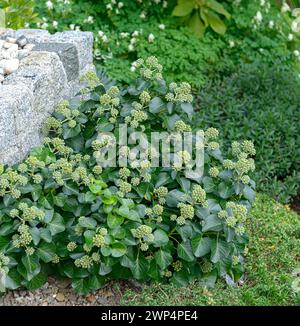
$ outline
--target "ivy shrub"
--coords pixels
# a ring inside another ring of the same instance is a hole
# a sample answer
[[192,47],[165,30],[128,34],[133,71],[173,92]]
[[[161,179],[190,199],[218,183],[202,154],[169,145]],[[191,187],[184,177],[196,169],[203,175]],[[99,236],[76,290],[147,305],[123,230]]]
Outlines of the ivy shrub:
[[[106,79],[104,84],[92,73],[87,74],[88,85],[83,91],[85,101],[79,97],[60,104],[54,114],[46,122],[43,130],[47,135],[42,146],[34,149],[25,161],[13,167],[0,166],[0,262],[2,286],[7,289],[15,289],[22,286],[32,289],[39,287],[45,282],[48,274],[52,273],[72,279],[72,285],[78,293],[85,294],[102,286],[107,280],[133,278],[139,281],[168,281],[181,286],[196,278],[212,286],[218,277],[223,277],[231,284],[237,282],[243,273],[243,263],[247,250],[248,239],[244,225],[254,198],[254,183],[247,174],[255,169],[252,157],[255,153],[253,143],[247,140],[233,143],[229,159],[224,159],[217,141],[219,131],[213,127],[201,132],[204,138],[204,175],[200,178],[192,178],[179,165],[173,164],[169,167],[151,167],[150,158],[158,154],[149,150],[149,158],[136,165],[134,159],[128,167],[102,167],[98,162],[99,149],[111,146],[110,139],[104,136],[98,137],[99,132],[119,133],[120,124],[127,124],[129,134],[133,131],[142,131],[149,136],[152,131],[176,131],[178,135],[192,130],[190,125],[193,114],[191,87],[186,83],[167,85],[161,75],[162,67],[154,56],[144,61],[139,59],[137,67],[141,74],[132,85],[118,88]],[[120,153],[132,153],[133,144],[120,148]],[[182,156],[187,165],[190,159],[187,152],[173,153]]]

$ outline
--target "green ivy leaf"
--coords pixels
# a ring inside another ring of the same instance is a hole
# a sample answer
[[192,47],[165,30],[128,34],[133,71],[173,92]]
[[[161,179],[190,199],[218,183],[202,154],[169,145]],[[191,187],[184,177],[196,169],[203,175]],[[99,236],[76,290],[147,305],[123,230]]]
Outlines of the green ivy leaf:
[[64,221],[63,220],[62,216],[57,213],[55,213],[52,220],[48,224],[49,229],[52,236],[53,236],[64,231],[65,229]]
[[107,219],[107,223],[109,227],[109,228],[113,229],[119,226],[124,222],[124,218],[120,216],[117,216],[113,214],[108,214]]
[[156,247],[161,247],[167,245],[169,241],[169,238],[167,234],[164,230],[160,229],[158,229],[153,232],[154,237],[154,241],[153,242]]
[[195,257],[193,253],[190,241],[186,241],[178,245],[177,249],[177,253],[180,258],[188,262],[193,262],[195,259]]
[[46,274],[41,272],[31,279],[26,285],[27,288],[32,291],[33,290],[39,289],[41,287],[47,282],[47,278]]
[[203,232],[212,231],[221,231],[223,228],[223,221],[215,215],[210,215],[205,219],[203,223],[202,230]]
[[126,254],[127,250],[126,244],[125,246],[124,244],[120,242],[116,242],[114,243],[113,243],[111,247],[112,249],[111,253],[113,257],[118,258]]
[[231,186],[230,186],[224,182],[221,182],[218,186],[218,192],[221,198],[226,199],[227,199],[231,196],[232,196],[234,192]]
[[83,217],[79,218],[79,225],[85,228],[90,229],[95,229],[97,225],[97,221],[94,219],[90,217]]
[[202,237],[202,235],[198,235],[197,237],[193,238],[191,242],[194,255],[197,257],[202,257],[209,253],[211,249],[211,238],[207,237]]
[[89,279],[74,279],[72,283],[72,287],[75,291],[77,294],[82,295],[87,295],[89,292],[90,288],[89,283]]
[[154,256],[155,256],[155,260],[156,262],[162,270],[164,270],[172,263],[173,259],[171,254],[169,251],[162,249],[160,249],[160,250],[156,252]]
[[160,112],[161,110],[162,112],[162,110],[165,105],[165,104],[160,97],[155,97],[150,101],[149,106],[149,111],[154,114],[156,114]]
[[37,274],[39,274],[41,268],[38,257],[35,253],[32,255],[27,255],[22,256],[21,260],[25,269],[26,274],[24,275],[28,281],[32,280]]
[[227,259],[230,251],[230,245],[226,242],[222,240],[218,239],[216,239],[212,241],[211,250],[211,258],[210,258],[213,263],[217,263],[219,262]]
[[52,243],[42,242],[37,249],[37,254],[40,259],[46,263],[49,263],[53,258],[56,252],[56,247],[54,243]]
[[149,261],[140,253],[136,258],[133,263],[133,266],[130,268],[134,278],[138,279],[146,279],[149,267]]

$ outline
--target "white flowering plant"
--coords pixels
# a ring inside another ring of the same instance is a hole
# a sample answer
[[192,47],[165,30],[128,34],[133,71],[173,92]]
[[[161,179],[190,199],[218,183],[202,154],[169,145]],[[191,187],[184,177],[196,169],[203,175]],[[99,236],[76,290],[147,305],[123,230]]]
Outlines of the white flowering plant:
[[[139,281],[150,281],[171,282],[181,287],[196,278],[211,287],[220,276],[231,284],[236,283],[243,274],[248,239],[245,226],[254,197],[254,184],[249,175],[253,171],[255,150],[251,141],[246,140],[232,143],[232,156],[228,159],[223,158],[218,141],[219,131],[213,127],[200,132],[203,138],[204,156],[202,176],[193,177],[174,161],[169,167],[153,166],[149,160],[158,155],[151,149],[139,164],[135,156],[128,166],[106,166],[99,163],[99,150],[108,149],[112,145],[109,136],[101,133],[108,132],[112,135],[120,134],[122,125],[126,125],[128,136],[138,130],[148,137],[153,132],[175,132],[179,136],[192,131],[191,122],[193,118],[193,98],[189,83],[168,84],[163,80],[162,67],[154,56],[136,63],[138,77],[133,85],[117,87],[109,80],[101,81],[94,73],[88,73],[85,77],[89,84],[82,92],[86,100],[75,99],[62,102],[51,117],[46,121],[43,131],[46,135],[43,146],[34,149],[25,161],[13,167],[0,165],[0,271],[4,276],[4,288],[13,289],[23,286],[32,289],[39,287],[46,281],[49,271],[72,279],[72,285],[78,293],[85,294],[102,286],[107,280],[133,278]],[[180,156],[187,166],[191,160],[190,154],[185,150],[178,152],[171,146],[171,157]],[[127,152],[130,158],[135,145],[119,145],[118,160]]]

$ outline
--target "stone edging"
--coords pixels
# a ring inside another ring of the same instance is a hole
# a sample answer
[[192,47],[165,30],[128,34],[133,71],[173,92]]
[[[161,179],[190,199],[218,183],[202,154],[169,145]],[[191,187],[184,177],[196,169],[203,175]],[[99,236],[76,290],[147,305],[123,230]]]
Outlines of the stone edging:
[[27,38],[28,42],[35,45],[29,55],[21,60],[19,67],[16,71],[6,77],[0,87],[0,163],[12,165],[22,160],[34,146],[38,146],[41,142],[40,128],[45,119],[50,115],[61,100],[73,97],[81,89],[80,76],[86,72],[95,69],[93,65],[93,34],[88,32],[69,31],[50,35],[46,30],[14,30],[0,29],[0,36],[10,36],[16,38],[23,35]]

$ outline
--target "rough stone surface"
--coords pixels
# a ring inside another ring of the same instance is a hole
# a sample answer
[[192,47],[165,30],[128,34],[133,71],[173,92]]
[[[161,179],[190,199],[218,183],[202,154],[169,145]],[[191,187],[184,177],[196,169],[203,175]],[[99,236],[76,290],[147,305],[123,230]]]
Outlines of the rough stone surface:
[[33,51],[53,52],[57,54],[59,56],[60,60],[63,64],[65,71],[67,75],[68,81],[75,80],[73,79],[78,79],[79,75],[79,67],[78,54],[77,49],[75,45],[70,43],[38,43],[33,49]]
[[50,115],[61,100],[73,97],[81,89],[80,76],[89,70],[94,70],[92,54],[93,44],[93,33],[70,31],[51,35],[45,30],[20,30],[0,29],[0,37],[11,37],[17,39],[22,36],[26,37],[29,43],[35,45],[28,55],[20,60],[19,69],[6,77],[0,87],[0,163],[12,165],[23,159],[33,147],[38,146],[41,141],[40,128],[46,118]]

